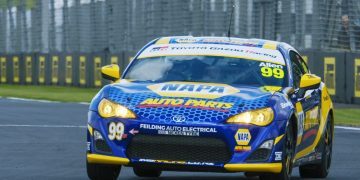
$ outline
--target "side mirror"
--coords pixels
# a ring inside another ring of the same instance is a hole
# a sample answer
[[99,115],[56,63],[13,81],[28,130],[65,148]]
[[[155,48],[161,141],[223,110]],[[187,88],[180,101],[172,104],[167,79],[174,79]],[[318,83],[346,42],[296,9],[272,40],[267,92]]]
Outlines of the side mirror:
[[300,84],[300,89],[304,90],[304,91],[312,89],[316,89],[319,88],[321,82],[321,78],[313,74],[305,74],[301,77]]
[[103,78],[108,80],[115,81],[116,81],[120,79],[120,70],[119,66],[115,64],[110,64],[112,65],[103,66],[101,69],[101,74]]

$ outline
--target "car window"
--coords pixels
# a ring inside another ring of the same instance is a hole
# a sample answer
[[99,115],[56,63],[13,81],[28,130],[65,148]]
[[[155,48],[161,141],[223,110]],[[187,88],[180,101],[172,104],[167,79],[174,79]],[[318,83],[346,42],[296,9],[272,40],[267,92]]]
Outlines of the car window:
[[301,63],[301,57],[299,57],[299,55],[293,51],[290,51],[291,68],[292,70],[293,79],[293,83],[295,87],[295,88],[299,88],[301,78],[303,74],[305,74],[308,69],[306,67],[306,71],[303,67]]
[[301,65],[302,68],[304,73],[310,73],[310,72],[307,65],[303,59],[299,54],[296,54],[296,56]]
[[234,58],[218,56],[162,56],[160,57],[155,57],[139,59],[130,67],[128,72],[125,74],[125,78],[135,81],[144,81],[157,82],[176,81],[202,82],[217,83],[253,86],[287,86],[287,68],[283,65],[273,63],[242,58]]

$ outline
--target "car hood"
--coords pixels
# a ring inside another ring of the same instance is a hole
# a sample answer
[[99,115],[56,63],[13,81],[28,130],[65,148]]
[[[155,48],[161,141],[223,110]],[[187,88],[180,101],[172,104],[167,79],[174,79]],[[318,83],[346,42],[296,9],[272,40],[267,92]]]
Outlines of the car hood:
[[137,114],[139,120],[148,122],[159,123],[191,124],[198,123],[217,123],[222,122],[232,116],[245,111],[250,110],[267,107],[270,98],[274,91],[280,88],[267,86],[261,87],[237,86],[222,84],[206,83],[184,82],[145,83],[140,83],[123,80],[107,87],[107,92],[104,97],[112,101],[125,106]]

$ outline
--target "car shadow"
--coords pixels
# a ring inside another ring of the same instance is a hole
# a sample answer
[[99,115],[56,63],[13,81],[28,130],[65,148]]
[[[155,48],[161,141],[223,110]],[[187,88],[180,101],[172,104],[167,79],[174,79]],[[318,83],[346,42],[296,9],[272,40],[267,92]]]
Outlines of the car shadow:
[[[190,180],[188,179],[197,180],[219,180],[217,179],[226,180],[256,180],[260,178],[256,177],[251,177],[249,178],[242,175],[238,176],[234,176],[230,177],[225,174],[223,175],[225,176],[195,176],[197,177],[191,176],[180,176],[182,177],[174,176],[169,176],[157,178],[144,178],[134,177],[129,179],[134,180],[145,180],[143,179],[151,180],[149,179],[158,180]],[[291,177],[291,180],[299,180],[302,178],[298,177]]]

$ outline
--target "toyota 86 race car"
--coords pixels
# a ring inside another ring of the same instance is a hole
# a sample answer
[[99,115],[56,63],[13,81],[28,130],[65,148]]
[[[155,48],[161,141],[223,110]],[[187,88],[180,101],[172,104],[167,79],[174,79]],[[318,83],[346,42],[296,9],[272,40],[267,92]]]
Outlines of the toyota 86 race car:
[[258,176],[262,179],[289,179],[293,168],[299,166],[301,177],[322,178],[327,176],[331,162],[334,123],[333,105],[326,87],[319,77],[311,73],[306,64],[296,50],[286,43],[256,39],[246,39],[222,37],[164,37],[153,40],[140,50],[121,76],[119,66],[114,64],[102,67],[101,72],[103,77],[114,82],[103,87],[93,99],[90,105],[88,115],[87,148],[87,172],[90,179],[117,179],[122,166],[132,167],[135,174],[140,177],[159,177],[162,171],[244,172],[248,176]]

